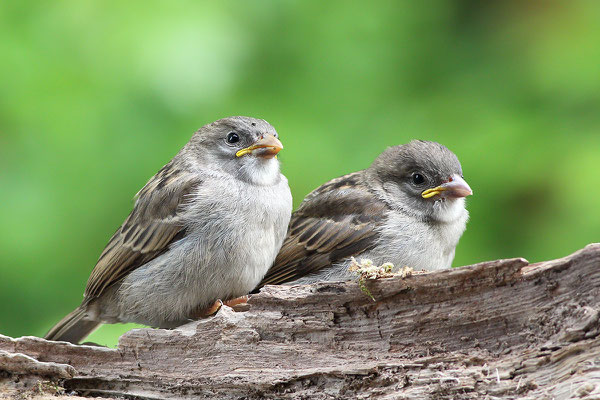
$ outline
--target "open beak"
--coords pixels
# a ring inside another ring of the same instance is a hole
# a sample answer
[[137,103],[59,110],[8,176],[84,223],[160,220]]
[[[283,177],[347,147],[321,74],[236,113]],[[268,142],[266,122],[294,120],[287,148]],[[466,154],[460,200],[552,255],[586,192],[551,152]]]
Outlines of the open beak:
[[246,148],[240,150],[236,152],[236,156],[239,157],[249,154],[255,153],[259,157],[269,159],[275,157],[279,151],[283,149],[282,143],[274,136],[269,134],[263,136],[253,144]]
[[461,176],[455,174],[450,177],[448,181],[437,187],[430,189],[425,190],[421,195],[422,197],[426,199],[439,195],[444,198],[460,198],[468,196],[473,194],[472,190],[467,183]]

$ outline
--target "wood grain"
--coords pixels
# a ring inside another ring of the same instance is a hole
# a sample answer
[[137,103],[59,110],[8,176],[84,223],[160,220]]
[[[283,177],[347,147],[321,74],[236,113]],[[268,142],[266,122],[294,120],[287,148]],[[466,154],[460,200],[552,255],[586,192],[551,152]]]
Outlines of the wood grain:
[[565,258],[534,264],[522,259],[499,260],[443,271],[370,281],[368,286],[376,301],[363,294],[355,282],[333,282],[299,286],[268,286],[250,299],[250,309],[241,313],[224,306],[215,316],[171,330],[135,329],[122,336],[117,349],[52,342],[32,337],[0,339],[0,392],[43,397],[44,390],[38,390],[39,382],[82,396],[92,396],[164,399],[211,398],[234,399],[243,398],[336,399],[370,397],[389,399],[433,398],[438,399],[564,399],[573,398],[600,399],[600,244],[593,244]]

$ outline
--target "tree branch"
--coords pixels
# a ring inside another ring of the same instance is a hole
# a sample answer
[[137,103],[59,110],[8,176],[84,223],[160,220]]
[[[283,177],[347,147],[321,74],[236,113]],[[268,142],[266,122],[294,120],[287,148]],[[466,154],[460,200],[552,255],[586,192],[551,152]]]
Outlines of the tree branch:
[[82,395],[159,399],[184,398],[303,398],[320,399],[377,396],[388,398],[478,399],[482,398],[527,399],[600,398],[600,342],[599,338],[600,282],[600,244],[594,244],[565,258],[534,264],[522,259],[500,260],[438,272],[418,274],[402,279],[398,277],[366,282],[376,302],[363,293],[356,282],[321,283],[302,286],[269,286],[250,299],[250,310],[241,313],[224,306],[214,317],[188,324],[174,330],[135,329],[122,336],[117,349],[52,342],[32,337],[14,339],[0,335],[0,393],[21,393],[39,389],[38,381],[51,382],[54,391],[64,388]]

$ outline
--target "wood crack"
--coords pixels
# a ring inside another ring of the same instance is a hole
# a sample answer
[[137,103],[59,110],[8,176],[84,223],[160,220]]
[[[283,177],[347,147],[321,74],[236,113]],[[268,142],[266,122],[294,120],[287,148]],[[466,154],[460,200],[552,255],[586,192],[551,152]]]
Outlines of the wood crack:
[[75,345],[29,337],[15,339],[0,335],[0,394],[17,392],[21,396],[33,396],[37,382],[48,382],[84,396],[126,397],[144,399],[258,399],[267,398],[298,399],[337,399],[367,397],[398,399],[425,398],[448,399],[536,399],[600,398],[600,244],[593,244],[565,258],[532,264],[522,259],[498,260],[455,269],[369,282],[369,287],[379,301],[375,303],[362,293],[356,282],[328,282],[302,286],[268,286],[249,300],[250,309],[237,313],[225,305],[216,315],[172,330],[154,329],[137,329],[122,335],[118,349]]

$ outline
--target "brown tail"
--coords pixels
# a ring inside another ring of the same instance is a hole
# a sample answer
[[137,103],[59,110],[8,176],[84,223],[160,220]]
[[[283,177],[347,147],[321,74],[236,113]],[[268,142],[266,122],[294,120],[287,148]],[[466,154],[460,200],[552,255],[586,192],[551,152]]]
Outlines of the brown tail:
[[79,307],[67,315],[59,322],[45,335],[45,339],[56,341],[65,341],[77,344],[84,338],[87,336],[101,324],[100,322],[86,319],[86,311]]

